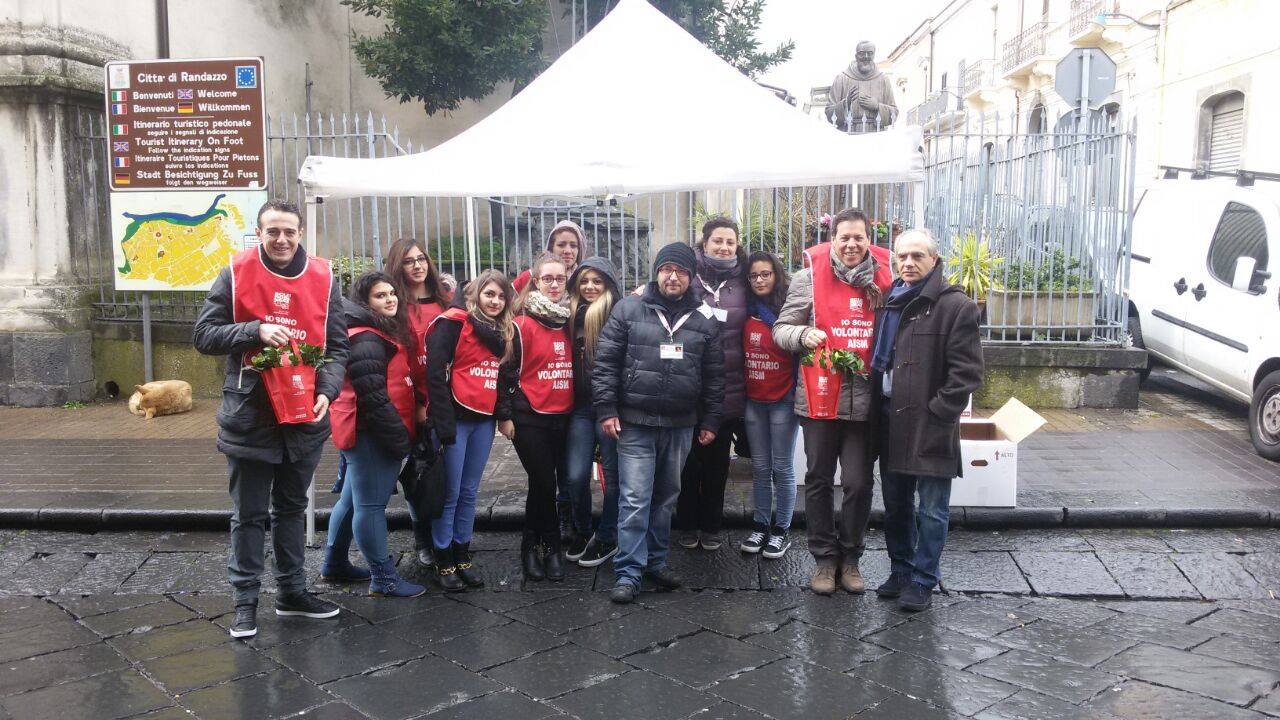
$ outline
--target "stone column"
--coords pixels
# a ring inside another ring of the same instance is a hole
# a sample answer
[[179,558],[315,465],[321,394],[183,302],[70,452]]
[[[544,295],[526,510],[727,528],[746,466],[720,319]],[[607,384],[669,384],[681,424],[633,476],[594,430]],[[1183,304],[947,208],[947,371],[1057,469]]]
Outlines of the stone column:
[[[0,23],[0,170],[0,403],[25,406],[55,405],[91,399],[94,391],[89,307],[100,277],[110,282],[109,240],[95,236],[99,229],[110,232],[97,218],[107,212],[104,179],[86,175],[77,125],[86,111],[101,114],[103,106],[102,65],[109,59],[129,56],[126,48],[109,38],[79,29],[36,24]],[[97,174],[106,171],[99,160]]]

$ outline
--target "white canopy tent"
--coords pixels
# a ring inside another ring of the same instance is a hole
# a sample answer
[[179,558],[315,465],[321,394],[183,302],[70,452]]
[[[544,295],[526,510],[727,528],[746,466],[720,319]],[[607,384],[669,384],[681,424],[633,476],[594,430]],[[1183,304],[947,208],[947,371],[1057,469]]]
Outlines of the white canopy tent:
[[[478,246],[474,198],[521,195],[601,196],[683,191],[887,183],[921,183],[924,176],[920,126],[897,126],[875,133],[851,136],[789,105],[736,70],[644,0],[623,0],[595,27],[509,102],[458,136],[424,153],[384,158],[307,157],[300,171],[309,228],[316,228],[316,202],[365,196],[465,198],[469,272],[477,274]],[[314,535],[314,502],[308,505],[308,542]],[[922,217],[922,191],[915,192],[916,217]]]
[[685,190],[735,189],[837,184],[910,182],[923,180],[920,128],[912,125],[864,135],[847,135],[785,103],[732,67],[644,0],[622,0],[612,12],[508,103],[458,136],[426,152],[405,156],[369,159],[310,156],[298,175],[309,196],[339,199],[366,195],[461,197],[520,195],[612,195]]

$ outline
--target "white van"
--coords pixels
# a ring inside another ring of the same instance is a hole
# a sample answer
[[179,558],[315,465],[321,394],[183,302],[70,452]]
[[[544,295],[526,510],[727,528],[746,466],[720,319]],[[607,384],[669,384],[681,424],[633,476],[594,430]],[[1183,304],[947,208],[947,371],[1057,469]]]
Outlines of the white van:
[[1189,172],[1170,171],[1141,195],[1133,219],[1129,299],[1129,327],[1135,346],[1145,346],[1151,356],[1191,374],[1250,405],[1251,438],[1258,453],[1271,460],[1280,460],[1280,280],[1273,280],[1268,268],[1271,255],[1280,256],[1280,176],[1219,175],[1214,177],[1192,177]]

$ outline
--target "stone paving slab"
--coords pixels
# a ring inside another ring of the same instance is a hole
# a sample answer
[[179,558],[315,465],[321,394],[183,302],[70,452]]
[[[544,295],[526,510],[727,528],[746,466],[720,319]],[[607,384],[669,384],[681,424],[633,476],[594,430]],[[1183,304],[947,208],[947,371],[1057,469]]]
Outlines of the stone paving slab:
[[[40,570],[22,584],[12,575],[0,587],[35,587],[33,593],[0,595],[0,718],[131,717],[474,718],[478,717],[686,719],[832,717],[969,718],[1259,718],[1280,714],[1280,603],[1273,599],[1146,599],[1146,594],[1116,597],[1040,595],[1031,581],[1017,594],[980,587],[936,595],[934,609],[913,616],[872,595],[817,597],[797,584],[750,591],[717,567],[732,567],[728,545],[702,575],[684,575],[688,590],[643,594],[638,605],[614,606],[603,593],[612,573],[583,570],[576,588],[517,582],[502,589],[401,600],[367,598],[358,587],[317,587],[345,608],[336,619],[276,618],[265,595],[258,638],[245,642],[226,636],[231,601],[225,584],[209,592],[174,591],[172,578],[155,572],[129,584],[156,557],[173,557],[198,565],[225,563],[218,534],[64,533],[0,532],[0,549],[48,558],[66,556],[146,555],[118,587],[85,593],[69,590],[78,576]],[[1148,532],[1109,533],[1102,552],[1073,531],[1004,535],[955,532],[956,546],[1005,548],[967,554],[1089,557],[1108,574],[1107,553],[1131,553],[1164,559],[1197,557],[1197,567],[1269,553],[1269,537],[1258,535],[1237,555],[1217,549],[1233,541],[1231,531],[1200,534],[1201,553],[1152,542]],[[506,547],[514,534],[485,537],[488,547]],[[1270,564],[1237,562],[1232,569],[1263,571]],[[151,566],[184,578],[181,563]],[[761,576],[758,565],[731,571]]]
[[[954,508],[952,521],[970,527],[1111,527],[1196,525],[1223,526],[1280,525],[1280,465],[1257,458],[1248,441],[1244,407],[1210,397],[1161,376],[1144,386],[1140,410],[1048,410],[1046,427],[1020,445],[1018,508]],[[128,414],[119,403],[95,404],[81,410],[0,408],[0,525],[122,528],[225,527],[229,515],[225,460],[213,447],[215,402],[204,401],[190,413],[144,421]],[[478,523],[482,528],[508,529],[522,522],[525,477],[509,443],[498,437],[478,496]],[[752,499],[748,459],[733,461],[725,508],[728,523],[741,527],[749,523]],[[336,473],[337,452],[328,446],[317,471],[317,505],[323,523],[336,497],[327,492]],[[401,500],[393,499],[388,512],[394,527],[407,526],[408,518]],[[1202,550],[1176,536],[1152,538],[1151,542],[1174,541],[1175,549]],[[804,525],[803,492],[798,501],[796,527]],[[1227,553],[1254,540],[1247,536],[1234,546],[1216,548]],[[873,519],[879,523],[881,504],[877,490]],[[1280,542],[1268,541],[1267,550],[1280,553]]]

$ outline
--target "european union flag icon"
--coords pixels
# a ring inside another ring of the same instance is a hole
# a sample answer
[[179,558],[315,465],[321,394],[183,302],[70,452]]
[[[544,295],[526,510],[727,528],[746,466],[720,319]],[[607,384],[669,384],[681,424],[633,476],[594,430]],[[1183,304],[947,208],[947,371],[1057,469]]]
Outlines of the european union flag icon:
[[258,87],[257,70],[256,66],[236,66],[235,70],[236,88],[254,88]]

